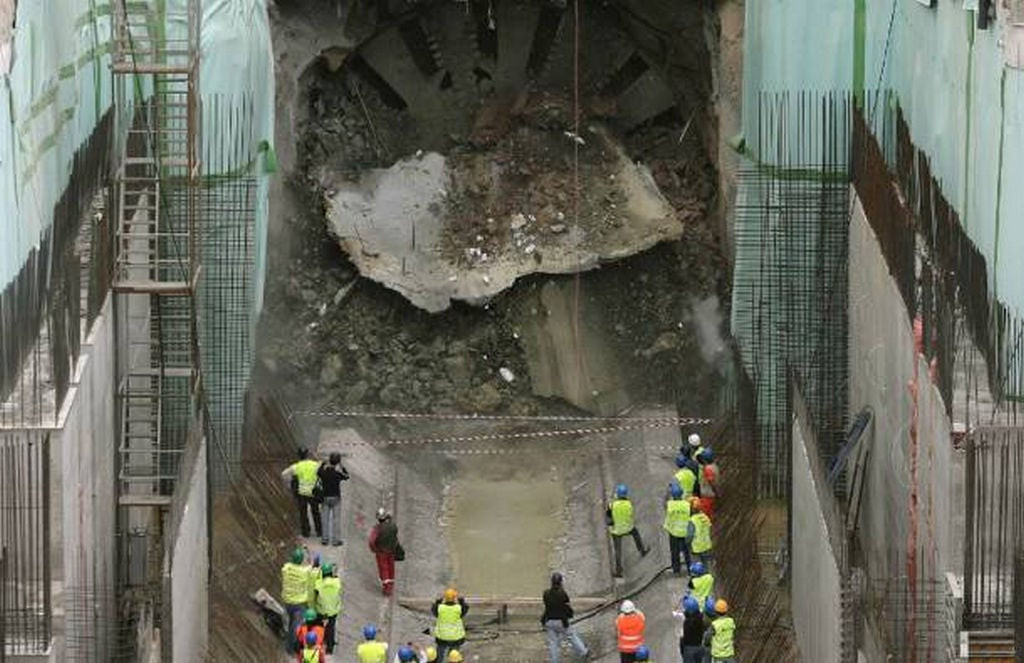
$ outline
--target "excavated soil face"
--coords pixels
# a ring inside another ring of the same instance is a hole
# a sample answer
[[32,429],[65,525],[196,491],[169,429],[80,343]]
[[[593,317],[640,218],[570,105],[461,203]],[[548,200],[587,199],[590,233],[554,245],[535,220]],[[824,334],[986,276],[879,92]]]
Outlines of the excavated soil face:
[[[579,272],[647,249],[657,242],[677,239],[686,225],[702,221],[712,200],[714,175],[698,128],[704,117],[703,91],[707,85],[693,46],[650,41],[651,22],[703,40],[701,9],[682,5],[667,13],[629,2],[583,2],[578,15],[553,1],[382,3],[375,30],[356,47],[337,57],[334,50],[305,71],[299,163],[312,197],[326,200],[330,228],[361,274],[389,286],[429,312],[444,310],[452,299],[480,304],[525,274]],[[440,172],[433,165],[438,154],[444,161]],[[404,178],[408,192],[393,191]],[[685,68],[675,63],[685,55]]]

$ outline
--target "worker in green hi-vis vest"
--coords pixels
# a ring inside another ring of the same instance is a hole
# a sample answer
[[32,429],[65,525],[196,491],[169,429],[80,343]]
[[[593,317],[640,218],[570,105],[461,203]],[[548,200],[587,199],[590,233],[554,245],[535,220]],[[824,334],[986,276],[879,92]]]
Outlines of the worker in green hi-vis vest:
[[641,556],[646,556],[649,550],[644,544],[640,534],[635,526],[633,504],[628,498],[629,490],[625,484],[617,484],[615,491],[615,497],[606,510],[606,519],[613,542],[615,562],[614,577],[622,577],[623,573],[622,556],[622,538],[631,535]]

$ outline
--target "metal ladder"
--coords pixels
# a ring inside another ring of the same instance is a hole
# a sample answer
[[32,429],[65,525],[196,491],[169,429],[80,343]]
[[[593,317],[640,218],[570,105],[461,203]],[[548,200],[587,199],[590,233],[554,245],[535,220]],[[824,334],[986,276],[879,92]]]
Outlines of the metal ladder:
[[119,341],[119,503],[124,506],[167,507],[171,502],[184,451],[185,430],[195,425],[195,396],[199,388],[194,297],[200,270],[197,225],[197,200],[201,167],[198,152],[200,115],[198,89],[199,33],[199,0],[181,2],[180,15],[159,14],[148,1],[113,2],[113,59],[118,165],[114,187],[117,249],[112,286],[121,334]]

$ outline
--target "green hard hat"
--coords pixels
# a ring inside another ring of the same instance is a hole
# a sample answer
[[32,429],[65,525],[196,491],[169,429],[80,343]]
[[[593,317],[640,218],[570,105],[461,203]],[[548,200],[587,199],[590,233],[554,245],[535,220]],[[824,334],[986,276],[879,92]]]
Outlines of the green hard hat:
[[304,561],[305,555],[304,551],[300,548],[297,548],[292,551],[291,557],[292,563],[300,564]]
[[331,576],[334,572],[334,565],[330,563],[324,563],[321,568],[323,576]]
[[304,619],[306,623],[311,623],[316,621],[318,617],[318,613],[312,608],[307,608],[304,613]]

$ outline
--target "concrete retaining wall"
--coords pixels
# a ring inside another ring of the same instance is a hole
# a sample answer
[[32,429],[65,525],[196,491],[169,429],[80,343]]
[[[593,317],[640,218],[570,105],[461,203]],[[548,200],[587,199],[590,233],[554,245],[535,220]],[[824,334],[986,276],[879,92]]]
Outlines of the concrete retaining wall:
[[838,550],[841,522],[836,504],[821,469],[816,441],[800,397],[795,394],[792,444],[792,576],[791,583],[793,620],[799,646],[803,660],[821,663],[840,663],[842,642],[842,551]]
[[55,660],[110,660],[112,634],[117,622],[114,595],[117,572],[115,546],[116,500],[115,460],[117,440],[115,428],[114,329],[111,302],[108,298],[83,346],[52,446],[51,486],[52,522],[51,556],[54,582],[59,589],[55,599]]
[[[962,573],[963,508],[963,457],[952,448],[949,422],[941,396],[929,376],[929,366],[915,351],[911,321],[872,231],[858,202],[850,226],[849,274],[850,282],[850,413],[869,405],[874,417],[864,443],[871,445],[865,475],[864,497],[857,524],[863,565],[870,583],[897,591],[906,577],[908,537],[916,539],[918,577],[930,582],[942,582],[946,572]],[[911,484],[917,487],[917,508],[910,518]],[[917,445],[910,441],[916,405]],[[911,389],[917,366],[917,390]]]
[[171,508],[171,523],[164,561],[164,616],[170,615],[170,624],[165,624],[165,631],[171,635],[162,639],[165,660],[182,661],[203,661],[207,644],[208,628],[208,585],[209,571],[208,508],[207,443],[205,437],[197,436],[190,441],[182,471]]

